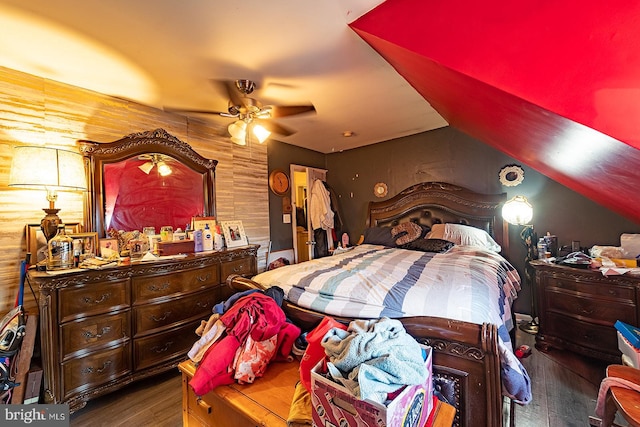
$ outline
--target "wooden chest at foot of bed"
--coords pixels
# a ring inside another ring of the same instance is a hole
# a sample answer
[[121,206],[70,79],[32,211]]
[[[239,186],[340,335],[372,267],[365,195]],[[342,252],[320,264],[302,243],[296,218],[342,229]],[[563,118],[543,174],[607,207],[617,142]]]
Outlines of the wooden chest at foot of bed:
[[182,373],[183,413],[183,426],[238,427],[253,427],[257,425],[268,427],[286,427],[290,407],[293,397],[296,384],[299,380],[299,362],[272,362],[268,367],[263,377],[257,379],[251,384],[235,384],[220,386],[203,396],[196,396],[189,383],[193,377],[196,369],[193,363],[188,360],[179,364],[179,368]]

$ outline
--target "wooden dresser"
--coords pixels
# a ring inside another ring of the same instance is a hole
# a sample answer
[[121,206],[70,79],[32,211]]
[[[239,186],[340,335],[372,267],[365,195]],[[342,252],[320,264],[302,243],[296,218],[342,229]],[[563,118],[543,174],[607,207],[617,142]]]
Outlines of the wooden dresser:
[[539,323],[539,332],[536,337],[536,347],[543,351],[547,351],[553,347],[570,350],[594,358],[613,363],[621,363],[621,353],[618,347],[616,330],[613,325],[617,319],[633,325],[639,325],[640,311],[638,301],[640,293],[640,277],[621,275],[604,277],[600,271],[563,266],[534,260],[531,264],[535,271],[535,282]]
[[233,291],[224,284],[230,273],[251,276],[257,273],[257,244],[241,248],[190,255],[186,257],[152,262],[137,263],[99,270],[74,270],[56,274],[30,271],[28,280],[39,288],[40,329],[42,360],[45,378],[45,403],[68,403],[71,413],[83,407],[89,399],[118,389],[129,383],[176,367],[196,340],[195,330],[201,320],[209,318],[213,305],[228,298]]

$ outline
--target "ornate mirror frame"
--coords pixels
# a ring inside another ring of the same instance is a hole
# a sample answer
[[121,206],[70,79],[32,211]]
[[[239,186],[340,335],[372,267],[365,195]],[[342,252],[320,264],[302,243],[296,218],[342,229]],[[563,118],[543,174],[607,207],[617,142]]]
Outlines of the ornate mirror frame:
[[[156,153],[171,156],[197,173],[201,175],[204,200],[203,212],[204,216],[215,216],[215,169],[218,161],[205,158],[193,150],[190,146],[164,130],[160,128],[154,130],[130,134],[119,140],[107,143],[102,143],[85,140],[78,141],[80,151],[84,157],[87,176],[88,190],[85,195],[84,216],[84,224],[85,230],[96,231],[100,237],[106,236],[105,219],[104,168],[105,164],[114,163],[144,154]],[[176,200],[180,199],[177,194]]]

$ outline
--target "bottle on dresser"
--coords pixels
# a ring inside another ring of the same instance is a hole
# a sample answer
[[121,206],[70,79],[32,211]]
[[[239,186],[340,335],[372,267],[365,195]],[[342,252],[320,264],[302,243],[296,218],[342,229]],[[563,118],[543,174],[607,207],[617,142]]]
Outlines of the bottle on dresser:
[[214,248],[214,240],[213,233],[209,226],[209,224],[206,224],[204,229],[203,232],[203,250],[206,251],[212,251]]
[[547,244],[544,237],[540,237],[537,244],[538,255],[538,259],[546,259],[547,245]]
[[74,264],[73,251],[73,240],[70,236],[66,235],[64,224],[59,224],[57,228],[57,233],[48,243],[48,255],[47,270],[57,270],[73,268]]

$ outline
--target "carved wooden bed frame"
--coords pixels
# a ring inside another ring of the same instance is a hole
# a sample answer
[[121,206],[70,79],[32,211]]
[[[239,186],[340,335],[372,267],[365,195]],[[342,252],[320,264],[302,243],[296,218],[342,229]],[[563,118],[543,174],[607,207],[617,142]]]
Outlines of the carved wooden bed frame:
[[[497,327],[492,324],[477,324],[435,317],[421,316],[400,319],[407,331],[421,343],[431,346],[434,350],[433,368],[436,387],[457,409],[454,425],[467,427],[476,426],[501,426],[503,401],[501,387]],[[508,247],[508,225],[501,219],[500,210],[502,204],[506,199],[506,194],[487,195],[476,193],[462,187],[440,182],[425,182],[413,186],[385,201],[369,203],[368,226],[388,226],[411,220],[428,226],[438,223],[462,223],[486,230],[502,246],[504,254]],[[324,314],[297,306],[285,300],[282,308],[288,317],[304,330],[310,330],[320,322]],[[262,289],[261,285],[249,279],[231,275],[226,282],[235,290]],[[337,320],[347,323],[352,319],[331,316]]]

